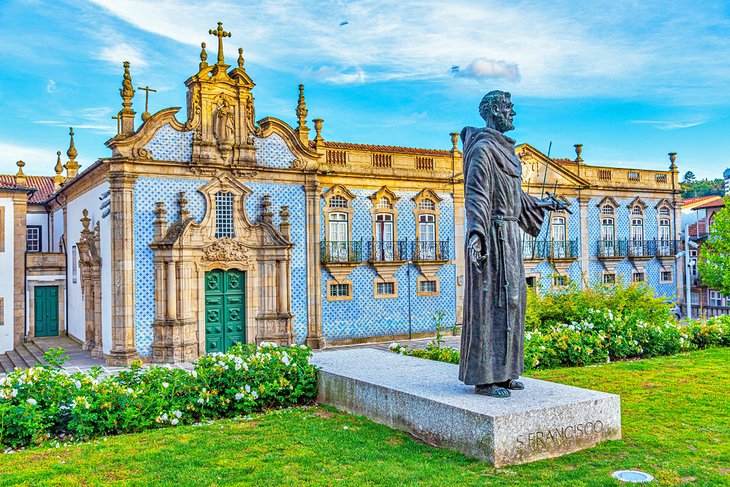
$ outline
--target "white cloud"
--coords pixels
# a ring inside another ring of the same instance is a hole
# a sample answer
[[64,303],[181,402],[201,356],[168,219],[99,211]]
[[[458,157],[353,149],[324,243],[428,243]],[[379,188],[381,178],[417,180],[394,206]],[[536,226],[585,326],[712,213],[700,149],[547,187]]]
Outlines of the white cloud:
[[316,69],[309,68],[306,72],[314,77],[333,84],[363,84],[366,80],[366,74],[360,67],[350,67],[339,70],[331,66],[321,66]]
[[110,117],[114,110],[109,107],[89,107],[71,111],[64,111],[58,114],[65,119],[44,120],[36,120],[31,123],[37,124],[68,128],[72,127],[76,130],[89,130],[97,133],[101,133],[113,135],[115,123]]
[[7,174],[14,174],[18,171],[15,163],[19,160],[23,160],[26,164],[23,170],[26,174],[51,174],[57,158],[56,151],[59,149],[47,148],[40,148],[36,146],[28,146],[6,141],[0,141],[0,173]]
[[99,49],[97,56],[100,59],[121,67],[124,61],[129,61],[134,68],[145,68],[148,64],[140,48],[128,43],[114,43],[116,44],[106,46]]
[[46,85],[46,91],[49,93],[54,93],[56,90],[56,82],[54,81],[55,80],[49,79]]
[[458,66],[452,68],[452,73],[459,77],[464,77],[478,79],[504,79],[510,81],[517,81],[521,78],[517,64],[508,63],[504,61],[482,58],[477,58],[464,69],[460,69]]
[[640,124],[646,124],[651,125],[661,130],[667,130],[682,129],[701,125],[707,122],[704,120],[673,121],[643,120],[632,120],[631,123]]

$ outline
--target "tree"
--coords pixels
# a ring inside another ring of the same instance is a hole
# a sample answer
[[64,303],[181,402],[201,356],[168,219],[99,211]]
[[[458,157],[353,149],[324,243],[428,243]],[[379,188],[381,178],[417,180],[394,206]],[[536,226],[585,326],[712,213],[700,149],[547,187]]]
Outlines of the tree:
[[683,198],[708,196],[715,195],[724,195],[724,180],[720,178],[710,180],[706,179],[698,180],[694,180],[689,182],[685,181],[680,183]]
[[695,174],[691,171],[687,171],[684,176],[684,178],[683,182],[686,183],[691,183],[695,181],[697,179],[696,178]]
[[709,235],[706,241],[702,244],[698,261],[698,270],[703,284],[725,295],[730,295],[730,198],[726,198],[724,207],[714,215],[713,223],[709,230]]

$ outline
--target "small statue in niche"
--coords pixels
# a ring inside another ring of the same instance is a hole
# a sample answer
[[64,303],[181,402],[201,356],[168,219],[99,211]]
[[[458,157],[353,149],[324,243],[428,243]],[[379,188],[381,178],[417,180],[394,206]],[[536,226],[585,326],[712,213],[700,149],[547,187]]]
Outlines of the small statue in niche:
[[214,113],[213,128],[213,132],[220,145],[231,145],[234,141],[235,137],[234,116],[234,109],[224,101],[221,101],[218,105]]

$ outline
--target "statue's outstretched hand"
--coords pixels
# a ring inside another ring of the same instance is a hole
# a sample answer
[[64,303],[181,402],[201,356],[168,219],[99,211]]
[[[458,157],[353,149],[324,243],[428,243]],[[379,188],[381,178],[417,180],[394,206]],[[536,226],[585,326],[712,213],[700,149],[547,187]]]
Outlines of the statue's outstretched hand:
[[487,257],[483,254],[483,250],[481,240],[478,235],[472,235],[469,241],[468,250],[469,256],[472,263],[481,264]]

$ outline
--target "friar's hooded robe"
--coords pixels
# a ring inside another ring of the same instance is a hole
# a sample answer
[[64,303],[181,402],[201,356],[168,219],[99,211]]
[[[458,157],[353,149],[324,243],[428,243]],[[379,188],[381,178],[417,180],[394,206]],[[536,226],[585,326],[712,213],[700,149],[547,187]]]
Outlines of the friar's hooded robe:
[[[526,285],[519,228],[533,236],[539,235],[545,211],[536,204],[537,199],[524,193],[521,188],[521,165],[515,153],[514,140],[491,128],[466,127],[460,132],[464,150],[465,204],[467,233],[466,246],[466,279],[459,377],[466,385],[491,384],[517,378],[524,372],[524,322],[526,302]],[[469,254],[469,241],[474,234],[479,237],[485,259],[479,263],[473,262]]]

